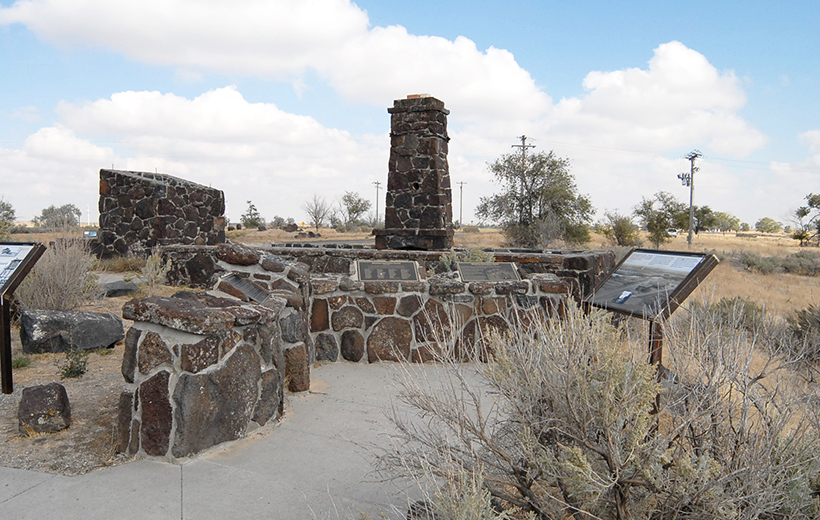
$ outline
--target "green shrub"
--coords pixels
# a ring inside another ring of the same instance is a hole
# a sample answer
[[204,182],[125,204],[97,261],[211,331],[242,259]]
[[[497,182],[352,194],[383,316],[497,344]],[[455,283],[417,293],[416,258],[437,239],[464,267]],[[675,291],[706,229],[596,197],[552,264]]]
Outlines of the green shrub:
[[88,351],[80,349],[73,349],[67,352],[66,351],[65,361],[56,363],[61,379],[74,378],[81,378],[87,371],[87,360],[89,355]]
[[762,306],[747,298],[736,296],[732,298],[722,298],[716,303],[701,303],[693,301],[690,308],[698,315],[698,319],[703,319],[703,314],[708,313],[715,327],[728,327],[732,329],[742,329],[754,333],[762,331],[765,326],[765,310]]
[[477,226],[473,226],[467,225],[469,226],[465,226],[460,230],[464,233],[480,233],[480,228]]
[[32,359],[26,356],[20,355],[13,357],[12,362],[12,368],[15,369],[26,368],[32,364]]
[[776,258],[770,257],[765,257],[757,253],[746,251],[740,251],[738,258],[738,263],[746,270],[758,272],[762,274],[771,274],[781,269],[780,263]]
[[783,259],[781,263],[784,270],[789,273],[807,276],[817,276],[820,272],[820,252],[810,251],[804,250],[788,256]]

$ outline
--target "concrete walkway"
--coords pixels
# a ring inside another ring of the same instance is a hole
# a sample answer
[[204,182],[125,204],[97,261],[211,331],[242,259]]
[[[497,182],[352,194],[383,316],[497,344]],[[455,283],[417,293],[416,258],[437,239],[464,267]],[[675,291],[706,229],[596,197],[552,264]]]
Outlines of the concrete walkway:
[[[389,446],[389,434],[394,431],[388,415],[399,389],[400,367],[391,363],[365,365],[340,362],[313,368],[311,392],[288,396],[287,417],[277,426],[260,430],[241,440],[226,444],[179,465],[159,461],[143,460],[70,477],[0,467],[0,518],[82,520],[107,519],[233,519],[256,518],[283,519],[360,519],[360,511],[377,520],[383,514],[388,518],[404,518],[410,501],[417,499],[419,494],[413,482],[382,482],[373,471],[373,458],[378,446]],[[413,366],[414,375],[436,379],[442,371],[437,365]]]

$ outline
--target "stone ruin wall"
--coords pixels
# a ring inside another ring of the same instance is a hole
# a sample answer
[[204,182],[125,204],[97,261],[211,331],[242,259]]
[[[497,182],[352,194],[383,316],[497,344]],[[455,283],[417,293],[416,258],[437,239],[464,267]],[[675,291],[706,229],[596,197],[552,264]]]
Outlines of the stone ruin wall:
[[222,191],[164,174],[101,169],[99,193],[100,229],[93,249],[99,257],[125,256],[130,253],[145,254],[157,245],[177,244],[214,245],[225,241],[224,195]]

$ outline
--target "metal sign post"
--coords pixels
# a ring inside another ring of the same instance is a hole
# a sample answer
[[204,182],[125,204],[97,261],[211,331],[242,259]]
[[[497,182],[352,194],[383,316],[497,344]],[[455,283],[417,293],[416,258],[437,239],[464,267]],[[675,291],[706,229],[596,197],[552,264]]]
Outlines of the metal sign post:
[[40,243],[0,243],[0,304],[1,308],[0,313],[0,374],[2,378],[2,393],[7,394],[13,393],[11,338],[11,322],[10,297],[44,252],[46,248]]

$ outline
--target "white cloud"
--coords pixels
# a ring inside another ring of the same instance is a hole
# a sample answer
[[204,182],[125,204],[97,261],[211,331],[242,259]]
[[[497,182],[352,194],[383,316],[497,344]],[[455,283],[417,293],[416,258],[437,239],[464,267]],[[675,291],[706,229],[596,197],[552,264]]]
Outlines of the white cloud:
[[803,133],[798,136],[800,143],[808,147],[812,153],[820,152],[820,130],[812,130]]

